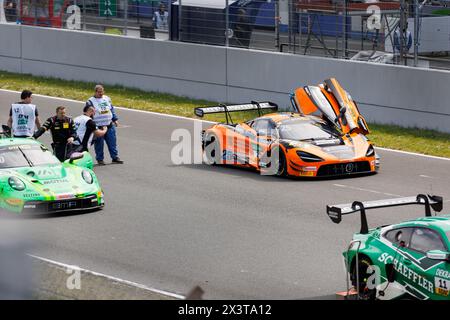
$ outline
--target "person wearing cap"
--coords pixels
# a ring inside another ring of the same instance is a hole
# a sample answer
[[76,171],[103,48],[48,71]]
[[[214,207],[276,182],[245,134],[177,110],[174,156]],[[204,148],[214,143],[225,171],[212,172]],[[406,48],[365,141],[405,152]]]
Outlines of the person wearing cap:
[[98,165],[105,165],[104,158],[104,143],[106,142],[113,163],[121,164],[124,162],[119,158],[117,146],[116,128],[118,125],[118,118],[113,106],[110,98],[104,94],[104,87],[99,84],[95,86],[95,94],[87,101],[85,106],[90,106],[94,107],[95,113],[93,119],[96,125],[100,128],[107,126],[107,130],[105,136],[95,138],[94,143],[96,158]]
[[95,112],[94,106],[85,106],[83,109],[83,114],[79,116],[74,119],[78,139],[72,143],[76,146],[76,151],[79,152],[89,151],[89,147],[90,147],[92,143],[93,137],[102,137],[107,133],[107,128],[105,125],[102,129],[98,128],[93,119]]
[[24,90],[21,94],[21,101],[12,104],[9,113],[9,117],[7,122],[7,126],[11,128],[13,137],[20,138],[28,138],[32,137],[36,128],[40,129],[40,121],[37,106],[31,103],[32,99],[32,92],[28,90]]
[[73,119],[67,116],[66,115],[66,107],[62,106],[58,106],[56,109],[56,115],[51,117],[46,120],[39,130],[37,130],[33,136],[36,140],[44,133],[49,130],[51,133],[53,142],[52,147],[54,151],[55,156],[62,162],[69,158],[72,151],[72,144],[77,137],[75,126]]

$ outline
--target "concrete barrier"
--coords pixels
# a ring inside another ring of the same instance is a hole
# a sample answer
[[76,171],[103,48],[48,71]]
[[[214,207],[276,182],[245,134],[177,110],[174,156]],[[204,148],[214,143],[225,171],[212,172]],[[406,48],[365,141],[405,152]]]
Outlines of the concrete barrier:
[[27,73],[73,80],[100,82],[107,84],[117,84],[130,87],[222,102],[241,102],[258,99],[274,101],[283,107],[289,107],[289,92],[299,86],[318,83],[329,77],[336,77],[359,104],[368,121],[414,127],[427,128],[450,132],[450,104],[447,100],[447,89],[450,83],[450,72],[316,57],[211,46],[147,39],[139,39],[95,33],[2,24],[0,28],[0,70]]
[[21,30],[20,26],[16,25],[4,24],[0,24],[0,66],[1,70],[13,72],[21,72],[21,34]]

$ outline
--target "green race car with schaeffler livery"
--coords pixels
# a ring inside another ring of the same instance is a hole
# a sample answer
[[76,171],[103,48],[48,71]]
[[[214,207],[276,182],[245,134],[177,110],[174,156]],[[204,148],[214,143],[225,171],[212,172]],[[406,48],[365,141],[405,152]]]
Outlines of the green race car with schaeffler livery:
[[[338,223],[342,220],[343,215],[360,212],[361,218],[361,229],[359,233],[355,234],[347,249],[343,254],[347,275],[347,297],[352,296],[361,299],[378,299],[383,300],[404,298],[411,299],[425,299],[450,300],[450,215],[437,216],[432,214],[432,210],[438,212],[442,210],[443,204],[442,197],[421,194],[414,197],[362,202],[356,201],[350,204],[346,204],[327,206],[327,213],[333,222]],[[396,224],[369,229],[367,224],[366,211],[370,209],[409,205],[425,205],[425,217],[420,218]]]
[[96,176],[92,170],[94,161],[88,152],[74,153],[69,159],[62,163],[42,144],[34,139],[20,138],[2,138],[0,142],[0,209],[18,213],[24,212],[37,213],[50,213],[63,211],[80,210],[99,208],[104,206],[103,193]]

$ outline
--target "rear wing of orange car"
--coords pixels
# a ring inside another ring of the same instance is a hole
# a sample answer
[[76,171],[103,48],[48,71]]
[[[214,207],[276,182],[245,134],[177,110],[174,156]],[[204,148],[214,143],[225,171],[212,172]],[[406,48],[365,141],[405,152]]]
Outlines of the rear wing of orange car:
[[399,206],[410,205],[425,205],[425,217],[431,217],[431,207],[435,212],[440,212],[443,207],[443,198],[439,196],[433,195],[434,196],[421,194],[416,196],[381,200],[360,202],[361,201],[354,201],[353,203],[334,205],[327,205],[327,214],[333,222],[339,224],[342,220],[342,216],[345,215],[360,212],[361,216],[361,234],[367,234],[369,230],[365,210]]
[[252,102],[244,104],[227,105],[223,104],[217,106],[199,107],[195,108],[194,111],[195,115],[202,117],[206,114],[223,113],[225,114],[227,123],[232,123],[232,121],[230,113],[233,112],[249,111],[253,110],[258,111],[259,115],[262,116],[262,110],[267,110],[278,111],[278,105],[272,102],[267,101],[265,102],[260,102],[252,101]]

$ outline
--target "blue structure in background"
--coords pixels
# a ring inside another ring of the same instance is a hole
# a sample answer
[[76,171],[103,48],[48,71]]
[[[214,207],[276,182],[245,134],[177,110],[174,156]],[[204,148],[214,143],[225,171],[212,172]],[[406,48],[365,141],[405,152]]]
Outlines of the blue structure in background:
[[[273,0],[269,2],[265,0],[250,1],[246,0],[229,0],[230,10],[230,14],[236,14],[236,10],[232,10],[238,7],[243,7],[250,10],[257,7],[260,9],[255,12],[252,12],[252,16],[255,17],[254,24],[258,27],[264,27],[273,28],[275,25],[275,5],[277,0]],[[147,19],[153,17],[154,12],[158,10],[159,5],[161,2],[165,4],[167,9],[170,0],[130,0],[128,7],[128,15],[131,17],[138,17],[143,19]],[[225,0],[223,0],[224,5],[225,7]]]
[[151,0],[130,0],[128,6],[128,17],[134,17],[145,20],[152,19],[154,12],[158,10],[160,3],[164,3],[167,9],[169,1]]
[[[300,15],[301,23],[301,32],[304,34],[308,33],[308,26],[310,25],[312,33],[317,34],[321,34],[324,36],[342,36],[344,27],[343,25],[344,19],[342,16],[336,15],[330,15],[314,13],[303,13]],[[347,30],[349,30],[351,26],[351,17],[347,17],[346,21],[348,26]]]
[[272,0],[271,2],[264,1],[261,5],[255,21],[255,26],[259,27],[263,27],[274,28],[275,26],[275,12],[276,12],[275,8],[276,0]]
[[[226,5],[225,1],[211,3],[211,2],[199,0],[197,1],[190,0],[188,6],[182,2],[182,14],[181,21],[182,31],[181,38],[178,32],[179,27],[178,6],[178,2],[172,3],[172,14],[170,34],[170,39],[191,42],[219,45],[225,45],[227,40],[226,37]],[[249,37],[254,27],[256,20],[260,13],[260,8],[266,2],[260,0],[256,1],[252,0],[228,0],[229,10],[228,16],[229,20],[229,28],[235,31],[238,20],[240,8],[245,10],[245,25],[248,27]]]

